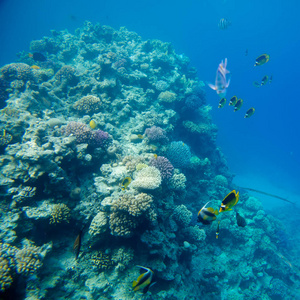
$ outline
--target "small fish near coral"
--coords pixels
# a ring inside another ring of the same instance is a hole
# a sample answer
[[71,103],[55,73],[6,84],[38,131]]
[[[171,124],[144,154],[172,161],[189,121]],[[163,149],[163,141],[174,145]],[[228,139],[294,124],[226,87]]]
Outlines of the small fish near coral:
[[226,98],[222,98],[219,102],[218,108],[223,108],[226,103]]
[[35,53],[30,53],[27,55],[35,61],[43,62],[47,60],[46,58],[43,54],[38,52],[33,52]]
[[75,255],[75,260],[77,260],[78,259],[81,247],[83,234],[84,232],[84,230],[89,223],[91,216],[90,216],[86,223],[83,226],[80,230],[78,235],[77,236],[73,245],[73,251]]
[[239,192],[237,192],[234,190],[232,190],[229,194],[225,196],[225,197],[222,201],[221,208],[220,206],[219,212],[231,211],[233,206],[234,206],[238,203],[239,199]]
[[235,104],[236,104],[238,100],[237,96],[234,96],[230,99],[229,106],[235,106]]
[[216,233],[216,239],[220,238],[219,237],[219,229],[220,221],[218,221],[218,223]]
[[239,111],[242,106],[243,104],[243,99],[238,99],[238,100],[235,105],[234,108],[234,112],[238,111],[238,109]]
[[237,225],[240,227],[245,227],[247,224],[245,218],[244,218],[237,212],[236,211],[236,215]]
[[272,74],[269,78],[269,83],[270,85],[273,79],[273,76]]
[[268,62],[270,58],[271,57],[267,54],[263,54],[261,55],[256,58],[254,66],[259,66],[264,64]]
[[216,218],[219,213],[217,209],[214,209],[211,207],[206,208],[207,204],[211,201],[209,201],[202,207],[198,213],[197,221],[203,223],[201,224],[207,225],[211,224]]
[[255,110],[252,106],[250,109],[248,109],[244,117],[244,118],[248,118],[252,116],[254,114]]
[[92,119],[89,123],[89,125],[91,129],[95,129],[97,126],[96,122],[93,120]]
[[154,285],[155,283],[153,280],[154,272],[149,268],[148,268],[141,266],[136,266],[138,267],[147,272],[142,273],[137,279],[133,281],[132,287],[135,292],[139,290],[140,290],[144,293],[146,293],[148,291],[150,287]]
[[231,72],[228,70],[227,69],[227,58],[225,58],[225,61],[220,63],[217,69],[215,83],[215,85],[208,83],[208,85],[211,89],[215,90],[220,97],[225,97],[226,93],[226,89],[228,88],[230,83],[230,79],[227,80],[226,75]]
[[222,30],[226,30],[231,24],[232,22],[229,20],[225,18],[221,18],[219,21],[218,26],[218,28]]
[[130,177],[125,177],[122,182],[121,187],[122,185],[122,190],[124,191],[128,187],[132,180]]

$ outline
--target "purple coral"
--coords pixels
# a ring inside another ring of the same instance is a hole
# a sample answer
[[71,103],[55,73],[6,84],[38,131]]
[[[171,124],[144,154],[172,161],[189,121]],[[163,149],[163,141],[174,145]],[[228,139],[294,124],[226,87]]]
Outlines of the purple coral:
[[91,140],[90,144],[95,147],[99,147],[106,148],[110,141],[110,138],[108,133],[101,130],[97,130],[92,132]]
[[165,131],[161,128],[156,126],[152,126],[151,128],[147,128],[145,131],[145,135],[149,140],[151,142],[158,142],[163,143],[168,141],[168,138]]
[[76,142],[79,143],[88,143],[91,139],[92,132],[90,128],[86,125],[82,123],[73,121],[71,121],[66,127],[64,130],[64,134],[67,136],[72,135],[76,137]]
[[163,180],[167,180],[171,178],[173,174],[174,170],[174,168],[170,161],[165,157],[161,156],[157,156],[156,158],[152,158],[149,163],[150,166],[153,166],[159,170],[161,174],[161,176]]

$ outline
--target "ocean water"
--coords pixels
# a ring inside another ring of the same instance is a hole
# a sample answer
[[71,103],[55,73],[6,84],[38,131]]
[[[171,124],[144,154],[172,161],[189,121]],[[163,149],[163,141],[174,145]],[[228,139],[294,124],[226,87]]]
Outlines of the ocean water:
[[[295,203],[289,203],[265,194],[248,192],[260,200],[264,210],[287,227],[284,233],[273,232],[264,224],[270,238],[277,246],[274,257],[268,263],[283,263],[286,273],[291,272],[293,277],[293,295],[286,299],[299,299],[299,295],[294,290],[299,290],[299,273],[300,263],[298,258],[300,237],[297,233],[293,238],[292,233],[299,224],[300,218],[298,210],[300,198],[300,127],[299,122],[300,102],[298,89],[300,36],[299,1],[277,1],[265,0],[241,1],[235,0],[139,1],[74,1],[0,0],[0,67],[18,60],[17,52],[30,52],[30,42],[51,35],[51,30],[67,30],[73,34],[77,28],[84,26],[85,21],[111,26],[116,30],[123,26],[141,36],[142,40],[155,39],[171,43],[176,53],[186,55],[190,60],[190,66],[196,68],[198,78],[205,83],[206,102],[211,108],[212,121],[218,128],[216,143],[226,158],[229,170],[234,175],[232,188],[246,187],[284,198]],[[227,57],[231,80],[226,97],[228,101],[234,95],[245,100],[241,110],[236,112],[226,104],[224,108],[218,109],[219,96],[207,86],[208,81],[213,84],[218,64]],[[217,275],[206,276],[212,279],[207,286],[206,292],[215,297],[210,299],[247,299],[241,290],[256,290],[245,280],[238,289],[238,279],[234,278],[233,283],[225,281],[226,289],[219,288],[221,293],[212,294]],[[227,253],[225,247],[215,240],[215,227],[206,230],[206,246],[208,250],[203,251],[204,255],[220,256],[222,251]],[[154,291],[148,299],[180,299],[167,294],[162,294],[161,290],[170,288],[167,275],[154,287]],[[195,272],[197,263],[202,263],[200,256],[183,265],[181,273],[189,266],[189,270],[184,274],[187,281],[189,272]],[[264,53],[270,54],[270,62],[254,68],[255,58]],[[253,86],[254,81],[260,82],[264,75],[273,76],[272,82],[258,88]],[[58,293],[54,296],[62,299],[93,299],[81,293],[79,298],[70,294],[63,296]],[[231,21],[231,25],[223,31],[217,26],[221,17]],[[185,201],[186,207],[195,214],[204,204],[189,203]],[[42,244],[48,242],[47,235],[53,237],[54,241],[61,241],[60,237],[55,238],[56,233],[45,230]],[[249,107],[255,107],[255,113],[249,120],[243,117]],[[284,299],[279,293],[266,292],[271,300]],[[132,299],[114,292],[114,296],[103,299]],[[63,264],[67,264],[69,257],[63,255],[59,256]],[[185,299],[200,299],[186,292]],[[266,270],[252,271],[258,278]],[[68,275],[76,282],[75,273],[70,269]],[[224,229],[224,237],[232,238],[228,229]],[[239,291],[239,298],[235,298],[230,290]],[[70,224],[81,229],[83,220],[77,224]],[[268,273],[272,278],[276,278],[276,271]],[[219,196],[226,191],[221,189],[216,192]],[[258,255],[260,260],[264,253],[261,249]],[[97,285],[89,282],[91,290]],[[95,291],[95,299],[102,299]],[[112,241],[117,245],[123,244],[116,240]],[[243,259],[242,251],[236,255]],[[187,179],[194,173],[186,173]],[[105,282],[105,275],[101,275],[101,280]],[[199,283],[204,284],[199,274]],[[213,271],[203,270],[210,275]],[[18,299],[25,299],[24,293]],[[135,278],[131,277],[126,282],[130,282]],[[101,287],[99,291],[109,290]],[[42,276],[48,276],[48,270]],[[224,279],[221,271],[220,280]],[[250,212],[246,217],[250,220]],[[53,287],[49,282],[49,290]],[[131,242],[125,242],[126,247]],[[175,281],[180,281],[177,276]]]

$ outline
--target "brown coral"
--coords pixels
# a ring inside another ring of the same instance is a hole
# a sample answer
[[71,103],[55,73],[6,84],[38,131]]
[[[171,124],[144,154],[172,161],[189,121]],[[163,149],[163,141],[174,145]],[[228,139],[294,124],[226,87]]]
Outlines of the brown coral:
[[83,113],[88,113],[86,114],[98,112],[101,108],[101,106],[102,102],[101,102],[100,98],[97,97],[92,95],[88,95],[83,97],[79,100],[75,102],[73,106],[74,108],[75,109]]
[[59,204],[55,204],[52,209],[51,213],[50,224],[58,224],[63,222],[67,222],[68,223],[70,219],[70,210],[65,204],[61,203]]
[[17,251],[15,256],[16,266],[17,273],[25,275],[31,275],[35,273],[42,265],[39,249],[38,247],[34,246],[30,246],[24,248]]
[[123,211],[118,211],[110,214],[109,221],[110,228],[112,236],[113,235],[118,236],[129,237],[133,235],[133,229],[135,229],[136,228],[138,224],[137,219],[127,214],[126,213],[125,215]]

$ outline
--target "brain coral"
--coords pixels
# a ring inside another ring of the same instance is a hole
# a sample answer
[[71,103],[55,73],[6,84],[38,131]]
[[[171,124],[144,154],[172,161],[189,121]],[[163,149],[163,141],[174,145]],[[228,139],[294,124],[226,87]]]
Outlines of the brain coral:
[[149,166],[145,168],[144,168],[137,173],[135,180],[131,183],[132,187],[139,189],[153,190],[154,189],[158,188],[160,185],[162,180],[160,172],[157,168]]
[[179,142],[172,142],[169,146],[167,150],[167,156],[174,166],[180,168],[189,166],[190,162],[191,155],[190,148],[185,144],[181,141],[177,141]]
[[162,156],[157,156],[156,158],[152,158],[149,163],[150,166],[153,166],[157,168],[160,172],[161,176],[163,180],[167,180],[171,178],[173,174],[174,168],[170,161],[166,158]]
[[75,102],[73,106],[74,108],[75,109],[83,113],[87,113],[86,114],[98,112],[101,108],[101,102],[100,98],[97,97],[92,95],[88,95],[83,97],[79,100]]

